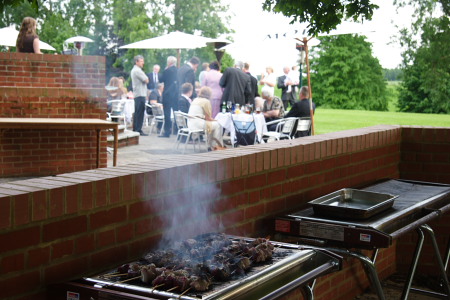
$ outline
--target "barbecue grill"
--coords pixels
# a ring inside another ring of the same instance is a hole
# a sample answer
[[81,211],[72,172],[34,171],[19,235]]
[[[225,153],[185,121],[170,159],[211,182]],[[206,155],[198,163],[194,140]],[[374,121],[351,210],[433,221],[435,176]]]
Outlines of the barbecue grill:
[[[442,298],[449,299],[450,290],[446,272],[450,248],[447,247],[445,267],[442,260],[433,231],[427,223],[442,214],[450,210],[450,185],[435,183],[404,180],[389,180],[360,189],[362,193],[375,193],[373,197],[380,197],[380,203],[387,201],[394,201],[376,214],[365,214],[372,208],[367,206],[368,202],[354,201],[353,206],[360,209],[356,214],[351,209],[346,212],[345,208],[333,217],[332,213],[336,206],[346,206],[338,203],[339,193],[311,201],[312,205],[324,205],[322,212],[311,208],[306,209],[279,217],[275,221],[275,231],[293,237],[300,243],[312,245],[309,249],[326,249],[342,255],[355,257],[363,263],[368,276],[380,299],[385,299],[383,293],[374,264],[379,248],[386,248],[392,245],[392,241],[413,230],[417,231],[419,236],[409,274],[403,290],[402,299],[407,299],[410,290],[425,293],[425,291],[410,288],[426,234],[431,238],[433,249],[439,265],[439,270],[443,283],[443,288],[446,294],[430,292],[429,295]],[[372,259],[366,256],[357,249],[369,249],[374,250]],[[378,195],[389,195],[384,198]],[[329,204],[331,209],[326,209]]]
[[[216,299],[231,299],[235,300],[244,299],[277,299],[297,288],[301,288],[307,300],[313,298],[312,287],[308,284],[320,276],[339,270],[342,262],[341,257],[326,250],[313,249],[301,250],[298,245],[270,241],[274,246],[272,259],[262,263],[258,263],[253,266],[243,275],[227,281],[213,281],[209,289],[203,292],[195,291],[180,292],[143,284],[140,280],[115,280],[112,274],[118,269],[112,270],[71,282],[53,286],[49,289],[50,299],[96,299],[171,299],[192,300],[205,299],[209,300]],[[254,239],[232,236],[225,236],[234,243],[241,242],[251,243]]]

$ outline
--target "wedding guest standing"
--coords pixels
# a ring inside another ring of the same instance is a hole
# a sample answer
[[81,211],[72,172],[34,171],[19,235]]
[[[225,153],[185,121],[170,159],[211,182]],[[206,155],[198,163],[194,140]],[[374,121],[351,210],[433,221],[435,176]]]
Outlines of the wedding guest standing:
[[215,61],[209,64],[209,71],[205,75],[201,84],[202,86],[206,86],[211,88],[212,94],[210,99],[212,108],[212,117],[214,118],[219,113],[222,99],[223,89],[220,85],[220,81],[222,74],[220,71],[220,66],[219,62]]
[[16,50],[17,52],[42,54],[40,50],[40,41],[38,36],[36,32],[36,19],[29,17],[25,17],[22,22],[22,24],[17,38],[16,45]]
[[163,102],[164,116],[164,128],[163,133],[159,137],[165,138],[169,138],[172,130],[171,111],[178,111],[178,105],[179,89],[177,79],[177,72],[178,70],[176,66],[177,62],[177,58],[173,56],[169,56],[167,59],[167,64],[166,68],[163,72],[161,79],[164,84],[164,89],[162,97]]
[[145,103],[147,96],[147,88],[148,78],[145,74],[143,70],[144,64],[144,59],[142,55],[138,55],[134,57],[135,64],[131,72],[131,77],[134,96],[135,106],[135,111],[133,119],[133,131],[139,132],[141,136],[148,136],[142,130],[145,108]]

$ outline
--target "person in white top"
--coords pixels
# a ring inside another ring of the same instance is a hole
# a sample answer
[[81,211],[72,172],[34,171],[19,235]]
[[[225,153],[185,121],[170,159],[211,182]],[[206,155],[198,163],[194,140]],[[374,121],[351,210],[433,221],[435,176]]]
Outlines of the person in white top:
[[277,79],[275,75],[272,67],[267,67],[266,70],[266,74],[264,74],[262,75],[259,83],[261,84],[259,85],[263,85],[262,91],[265,90],[270,91],[273,95],[274,91],[274,88],[276,84]]

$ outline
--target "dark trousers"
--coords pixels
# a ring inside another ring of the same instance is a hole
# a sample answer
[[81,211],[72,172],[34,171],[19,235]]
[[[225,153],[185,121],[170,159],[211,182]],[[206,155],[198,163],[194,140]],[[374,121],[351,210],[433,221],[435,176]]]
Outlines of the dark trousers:
[[295,96],[296,98],[295,92],[291,92],[287,93],[287,92],[282,96],[282,100],[284,107],[284,109],[288,109],[288,104],[290,104],[292,108],[293,104],[294,106],[295,100]]
[[133,131],[137,132],[141,132],[143,124],[145,107],[145,97],[136,97],[135,99],[134,97],[135,106],[135,110],[133,120]]
[[175,101],[171,100],[173,101],[163,101],[164,117],[164,131],[163,135],[168,136],[170,136],[170,134],[172,130],[171,111],[171,108],[173,111],[177,111],[178,109],[178,104],[176,100]]

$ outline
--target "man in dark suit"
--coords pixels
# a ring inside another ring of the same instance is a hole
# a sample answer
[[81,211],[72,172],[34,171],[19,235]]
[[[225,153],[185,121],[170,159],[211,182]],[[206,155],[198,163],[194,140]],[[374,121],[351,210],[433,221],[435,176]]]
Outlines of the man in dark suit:
[[[294,117],[300,118],[311,117],[311,109],[314,115],[315,109],[315,104],[314,102],[310,103],[312,104],[312,108],[310,107],[309,94],[309,90],[307,86],[303,86],[300,90],[300,100],[296,102],[295,103],[291,108],[291,110],[285,116],[285,118]],[[296,134],[296,137],[302,137],[300,136],[310,135],[309,131],[306,133],[300,133]]]
[[181,96],[181,86],[185,83],[189,83],[194,87],[193,92],[192,98],[196,98],[197,96],[195,89],[195,85],[196,79],[195,73],[200,63],[200,60],[196,57],[192,57],[189,61],[178,69],[178,84],[180,88],[180,93],[179,93]]
[[177,60],[174,56],[169,56],[167,59],[167,67],[163,72],[161,80],[164,84],[164,89],[162,97],[164,113],[164,133],[158,137],[162,137],[169,138],[172,128],[171,115],[171,110],[176,111],[178,110],[178,102],[179,90],[177,80],[177,72],[178,70],[176,66]]
[[[303,86],[300,91],[300,100],[295,103],[292,107],[291,109],[285,117],[285,118],[292,117],[296,117],[300,118],[305,117],[310,117],[311,115],[311,109],[309,99],[309,91],[307,86]],[[312,102],[312,109],[314,115],[315,108],[315,104],[316,103]]]
[[224,71],[223,75],[220,80],[219,85],[225,89],[222,96],[222,102],[230,101],[235,104],[243,105],[250,102],[251,87],[250,84],[250,77],[242,71],[243,66],[243,62],[237,62],[234,68],[228,68]]
[[192,84],[188,83],[184,83],[181,88],[181,92],[182,92],[181,96],[179,97],[178,104],[178,110],[184,112],[184,113],[188,113],[190,106],[191,100],[192,102],[191,97],[193,93],[193,88]]
[[282,92],[281,100],[282,100],[285,109],[289,108],[288,107],[289,102],[292,108],[293,104],[294,106],[296,96],[295,91],[295,87],[298,83],[291,78],[289,74],[290,70],[289,66],[283,68],[284,75],[280,76],[278,79],[277,86]]
[[153,67],[153,71],[152,73],[148,73],[147,76],[149,79],[149,83],[148,81],[147,87],[149,91],[156,89],[158,84],[161,80],[160,81],[160,76],[159,72],[160,70],[160,66],[157,64],[156,63]]
[[258,92],[258,80],[250,73],[249,69],[250,67],[248,63],[244,63],[244,67],[243,70],[250,78],[250,86],[251,90],[250,93],[249,104],[255,105],[255,98],[260,96]]

